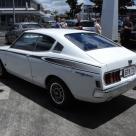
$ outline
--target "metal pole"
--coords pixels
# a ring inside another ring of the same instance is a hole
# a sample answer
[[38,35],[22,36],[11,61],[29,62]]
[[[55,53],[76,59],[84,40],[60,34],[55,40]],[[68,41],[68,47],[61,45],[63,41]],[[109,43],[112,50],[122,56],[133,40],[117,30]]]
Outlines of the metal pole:
[[13,1],[13,23],[15,24],[16,23],[15,14],[15,4],[14,0]]
[[113,40],[114,41],[118,41],[118,0],[103,0],[102,16],[101,17],[102,33],[105,36]]

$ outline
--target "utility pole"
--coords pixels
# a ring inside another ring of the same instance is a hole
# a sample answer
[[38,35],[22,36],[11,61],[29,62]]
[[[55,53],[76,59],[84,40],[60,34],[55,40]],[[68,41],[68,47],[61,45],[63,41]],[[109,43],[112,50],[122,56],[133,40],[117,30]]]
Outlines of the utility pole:
[[28,1],[26,0],[26,10],[28,10]]
[[118,0],[103,0],[102,16],[101,18],[102,32],[103,35],[113,40],[113,41],[117,41],[118,39]]
[[15,4],[14,0],[13,1],[13,23],[15,24],[16,23],[15,14]]

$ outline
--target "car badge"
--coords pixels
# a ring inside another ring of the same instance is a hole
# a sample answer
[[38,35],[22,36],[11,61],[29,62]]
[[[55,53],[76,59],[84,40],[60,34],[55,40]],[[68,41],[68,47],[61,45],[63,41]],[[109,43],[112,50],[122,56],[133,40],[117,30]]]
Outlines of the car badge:
[[132,60],[128,60],[128,64],[129,66],[132,65]]

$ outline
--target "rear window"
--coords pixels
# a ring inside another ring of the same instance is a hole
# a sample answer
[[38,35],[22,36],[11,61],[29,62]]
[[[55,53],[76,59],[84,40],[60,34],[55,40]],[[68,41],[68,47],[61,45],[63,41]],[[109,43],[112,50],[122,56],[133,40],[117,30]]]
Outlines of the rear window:
[[23,24],[22,27],[22,28],[26,29],[24,28],[40,28],[42,27],[38,24]]
[[104,48],[117,47],[118,45],[111,41],[106,39],[106,38],[103,37],[94,33],[71,33],[73,34],[69,34],[65,35],[65,37],[81,49],[85,51],[89,51],[92,50]]

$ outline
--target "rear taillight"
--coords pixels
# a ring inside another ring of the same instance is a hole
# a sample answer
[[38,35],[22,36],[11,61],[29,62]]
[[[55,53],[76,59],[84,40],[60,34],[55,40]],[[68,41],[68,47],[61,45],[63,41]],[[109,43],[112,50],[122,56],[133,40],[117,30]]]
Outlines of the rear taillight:
[[120,72],[120,70],[111,72],[105,74],[104,79],[106,85],[112,84],[117,82],[121,81]]

